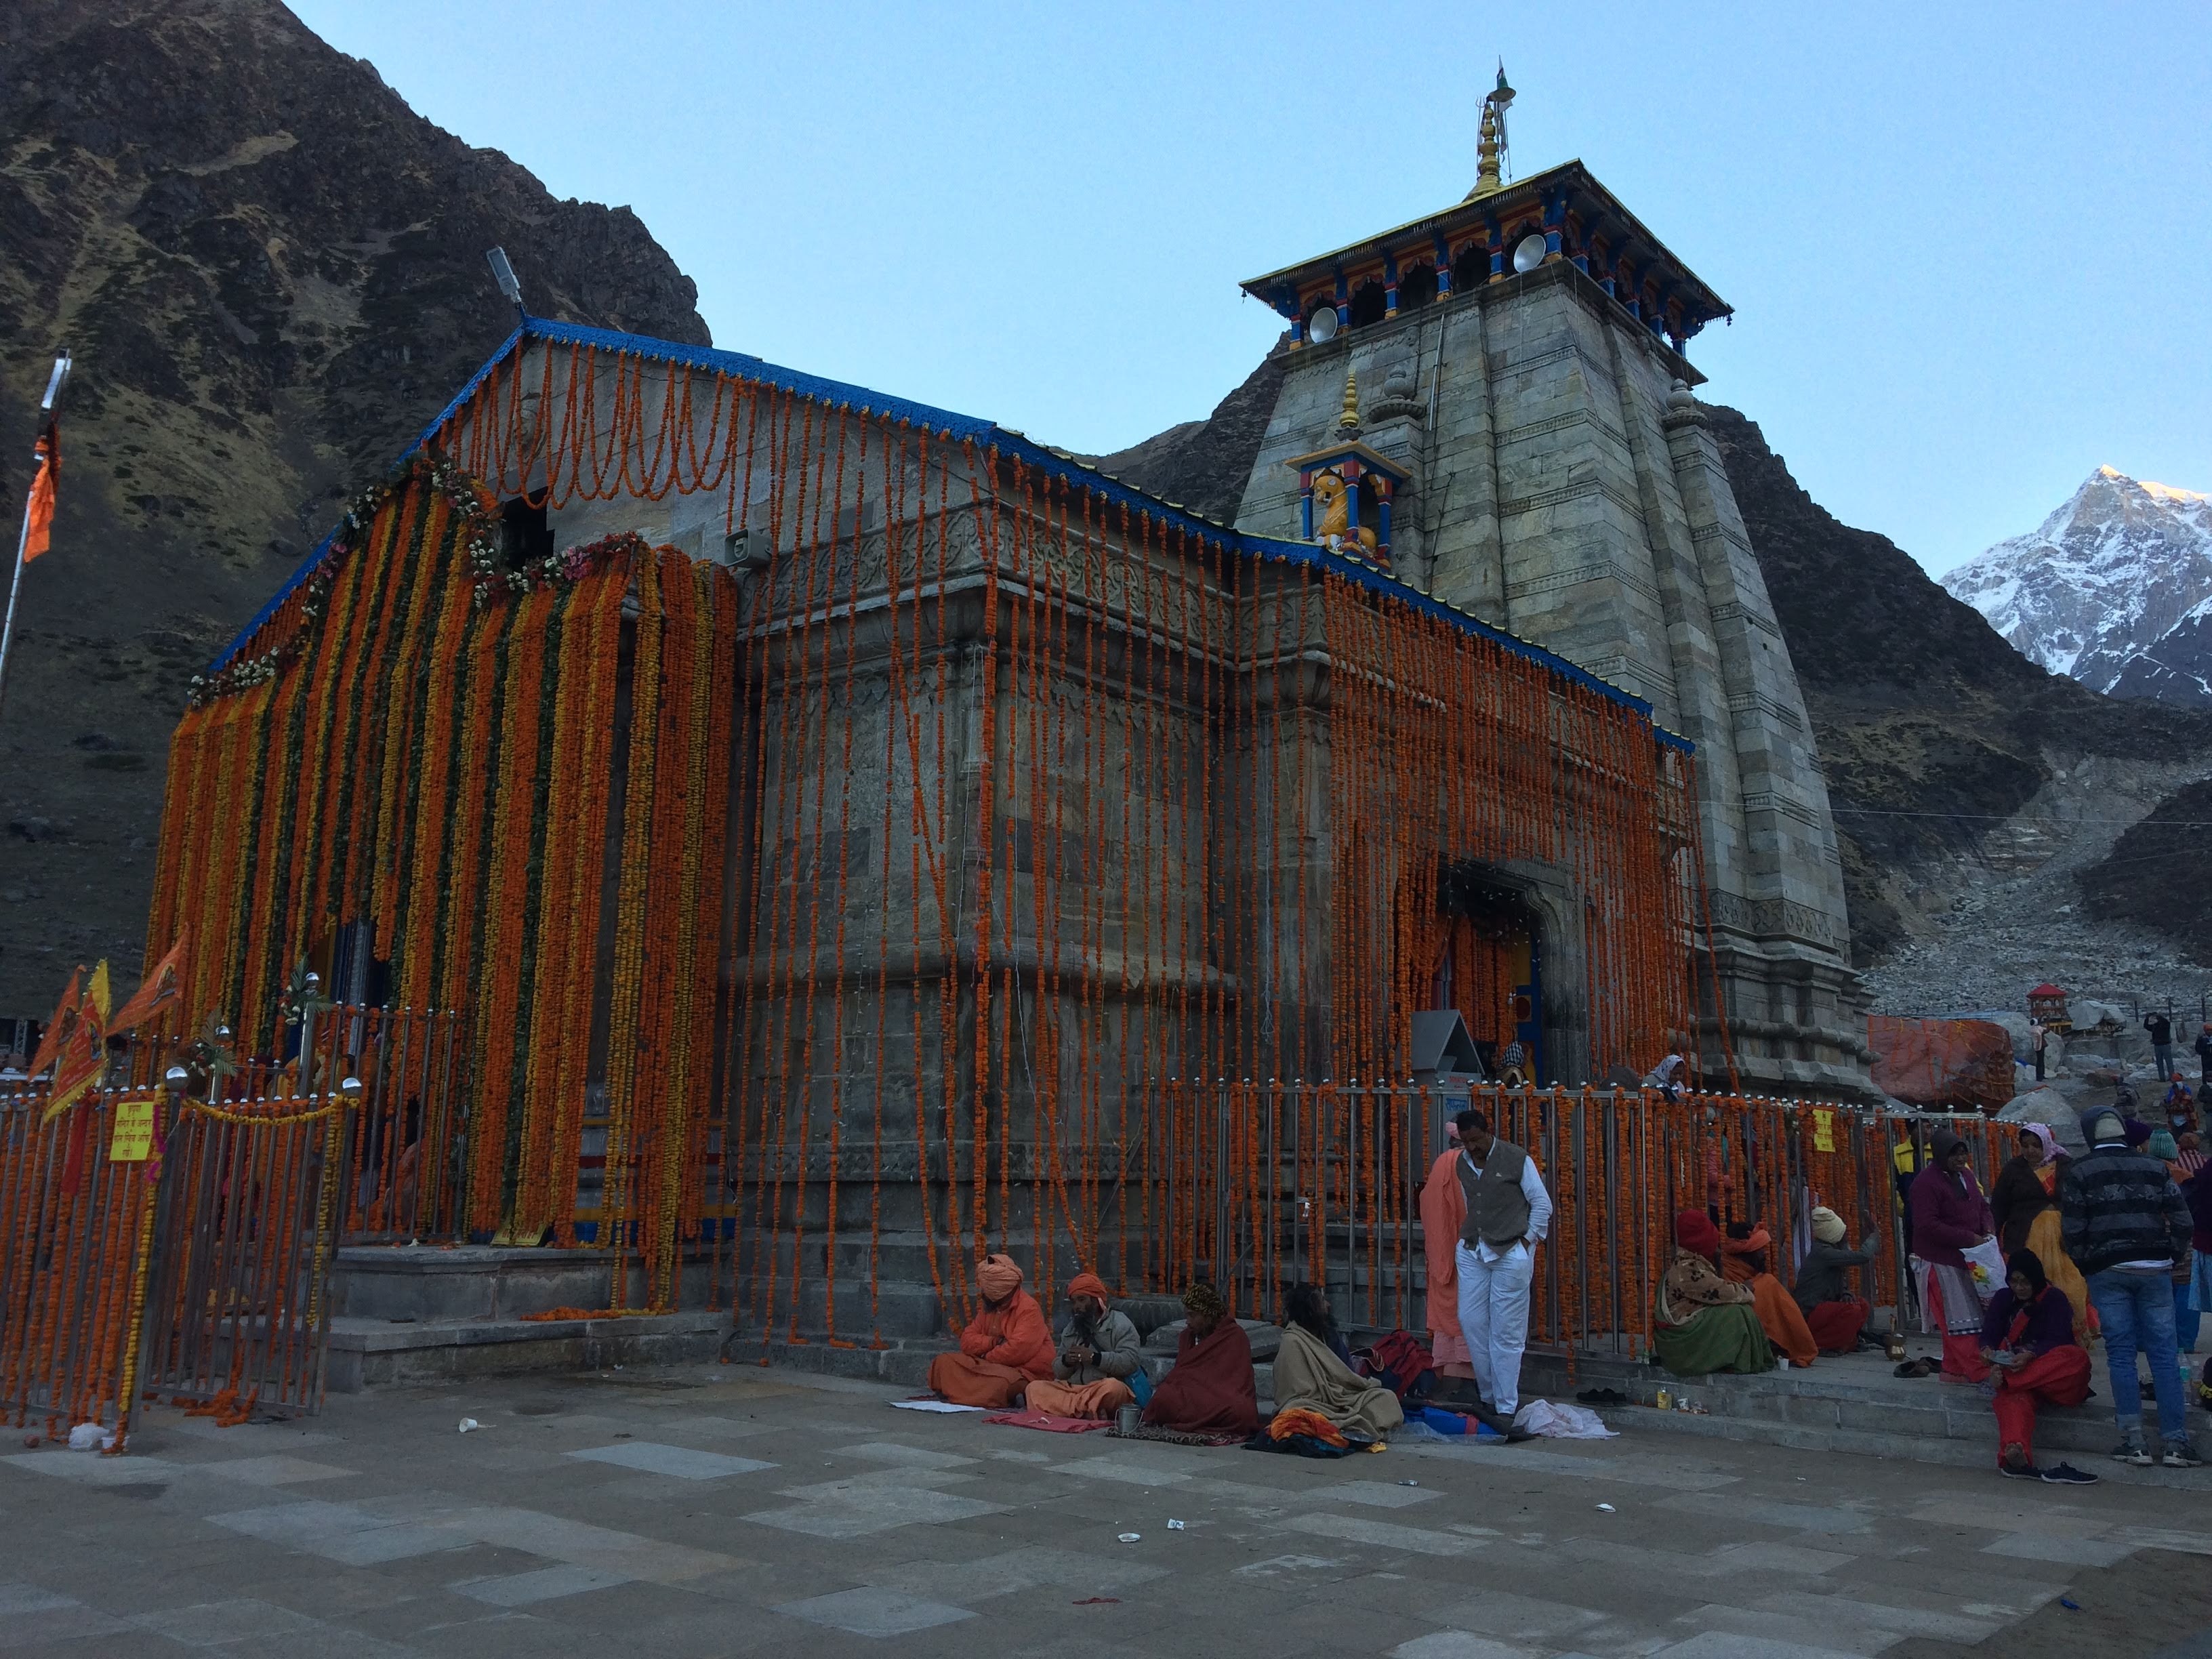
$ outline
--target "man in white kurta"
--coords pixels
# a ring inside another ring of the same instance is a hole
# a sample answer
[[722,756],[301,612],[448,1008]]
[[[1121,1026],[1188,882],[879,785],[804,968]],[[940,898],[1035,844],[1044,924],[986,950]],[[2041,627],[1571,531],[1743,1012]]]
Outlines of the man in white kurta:
[[1455,1253],[1459,1280],[1457,1311],[1480,1397],[1498,1416],[1510,1421],[1517,1411],[1519,1376],[1526,1344],[1534,1247],[1547,1233],[1553,1206],[1533,1160],[1523,1149],[1495,1137],[1484,1114],[1470,1109],[1455,1118],[1462,1148],[1457,1175],[1467,1201],[1467,1220]]

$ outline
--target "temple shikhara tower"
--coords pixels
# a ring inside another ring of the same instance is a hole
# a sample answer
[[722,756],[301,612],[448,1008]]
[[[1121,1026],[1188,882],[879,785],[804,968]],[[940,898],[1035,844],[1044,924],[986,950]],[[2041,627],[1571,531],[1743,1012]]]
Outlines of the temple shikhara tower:
[[[1692,337],[1730,308],[1577,161],[1504,183],[1499,157],[1509,89],[1502,72],[1484,107],[1479,179],[1464,199],[1442,211],[1245,283],[1289,323],[1292,357],[1235,521],[1256,535],[1340,535],[1413,587],[1549,649],[1650,702],[1656,721],[1695,743],[1705,872],[1721,997],[1707,1004],[1704,1041],[1717,1045],[1723,1012],[1745,1088],[1766,1092],[1864,1095],[1863,1006],[1851,971],[1838,844],[1804,701],[1719,456],[1692,389],[1705,380],[1686,356]],[[1540,961],[1574,927],[1539,877],[1528,888],[1545,921],[1532,942]]]

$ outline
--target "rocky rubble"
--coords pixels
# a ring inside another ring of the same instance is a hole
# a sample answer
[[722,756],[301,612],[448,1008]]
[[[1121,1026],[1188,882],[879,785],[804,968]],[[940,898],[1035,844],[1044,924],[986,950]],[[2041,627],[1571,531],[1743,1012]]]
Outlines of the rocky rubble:
[[[2015,1011],[2025,1025],[2026,992],[2045,980],[2123,1009],[2164,1007],[2193,1021],[2212,988],[2212,970],[2187,960],[2167,937],[2085,896],[2077,878],[2106,861],[2116,842],[2193,767],[2103,760],[2087,762],[2051,779],[2021,811],[2011,835],[1992,835],[1977,852],[1927,876],[1909,941],[1863,974],[1875,1012],[1905,1015],[1964,1014],[1985,1010]],[[2153,865],[2136,875],[2143,890],[2169,884],[2178,894],[2203,879],[2201,869]]]

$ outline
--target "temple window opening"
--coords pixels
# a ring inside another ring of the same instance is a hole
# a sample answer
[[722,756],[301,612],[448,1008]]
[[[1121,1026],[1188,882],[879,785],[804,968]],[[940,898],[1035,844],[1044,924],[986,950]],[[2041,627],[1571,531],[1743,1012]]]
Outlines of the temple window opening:
[[1479,289],[1488,281],[1491,266],[1490,252],[1486,246],[1479,239],[1469,242],[1461,248],[1451,263],[1451,283],[1454,293],[1468,293]]
[[516,495],[503,501],[500,509],[501,558],[507,570],[519,570],[551,557],[556,545],[544,491]]
[[1437,273],[1434,264],[1425,259],[1402,269],[1398,286],[1398,308],[1401,313],[1416,309],[1431,303],[1438,295]]
[[1370,278],[1360,283],[1353,290],[1350,304],[1350,325],[1354,327],[1364,327],[1383,320],[1387,313],[1388,304],[1385,283],[1380,278]]

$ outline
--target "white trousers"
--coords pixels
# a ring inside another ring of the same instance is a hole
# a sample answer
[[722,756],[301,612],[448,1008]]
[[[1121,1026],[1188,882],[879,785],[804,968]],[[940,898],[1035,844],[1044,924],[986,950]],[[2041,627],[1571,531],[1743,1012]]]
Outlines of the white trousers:
[[1480,1395],[1498,1413],[1509,1419],[1517,1411],[1519,1376],[1527,1339],[1528,1307],[1533,1272],[1533,1252],[1517,1243],[1495,1261],[1486,1261],[1462,1241],[1455,1245],[1460,1325]]

